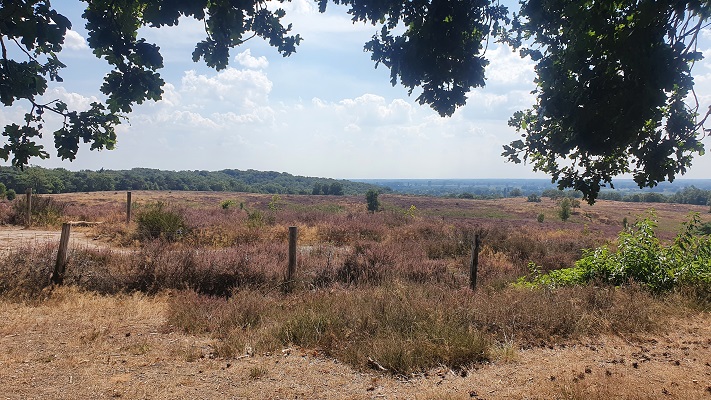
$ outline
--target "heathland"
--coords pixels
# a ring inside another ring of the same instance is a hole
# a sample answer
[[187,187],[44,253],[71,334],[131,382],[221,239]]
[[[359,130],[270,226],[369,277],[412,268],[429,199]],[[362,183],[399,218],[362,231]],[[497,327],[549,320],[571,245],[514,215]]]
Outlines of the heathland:
[[[33,228],[19,229],[25,220],[23,198],[1,202],[0,317],[0,391],[7,398],[397,398],[495,398],[586,399],[711,398],[711,305],[708,206],[600,201],[593,206],[570,200],[567,218],[563,218],[562,200],[516,198],[485,200],[380,194],[377,212],[368,212],[365,196],[274,195],[222,192],[133,191],[132,220],[126,223],[126,193],[114,192],[43,195],[33,198]],[[63,285],[49,284],[57,258],[60,225],[80,221],[73,225]],[[285,279],[289,256],[289,230],[298,227],[296,271],[289,282]],[[476,291],[469,288],[473,238],[480,237]]]

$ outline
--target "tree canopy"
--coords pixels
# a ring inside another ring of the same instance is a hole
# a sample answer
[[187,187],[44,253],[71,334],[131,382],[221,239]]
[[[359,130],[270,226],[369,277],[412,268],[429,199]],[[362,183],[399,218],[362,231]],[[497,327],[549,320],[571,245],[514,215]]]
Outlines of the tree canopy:
[[[700,104],[694,104],[692,67],[703,55],[696,49],[697,37],[707,23],[711,8],[709,1],[636,0],[616,1],[574,0],[526,0],[513,14],[495,0],[329,0],[347,7],[353,21],[377,25],[375,35],[364,45],[375,64],[390,68],[391,83],[418,92],[417,102],[428,105],[443,116],[449,116],[466,103],[469,91],[485,85],[486,49],[490,40],[506,42],[536,62],[536,103],[532,109],[517,112],[509,121],[523,136],[505,147],[503,155],[513,162],[531,162],[533,169],[548,172],[561,188],[579,189],[591,203],[603,185],[612,185],[613,176],[631,172],[639,186],[652,186],[686,172],[695,154],[703,154],[704,123],[708,114],[699,113]],[[131,113],[133,105],[162,98],[162,58],[159,47],[138,36],[139,28],[178,25],[180,17],[192,17],[204,23],[206,38],[196,44],[192,58],[218,70],[227,68],[230,50],[254,37],[261,37],[285,57],[294,53],[302,39],[296,27],[282,23],[286,13],[279,5],[290,0],[83,0],[89,47],[112,67],[100,89],[106,101],[93,103],[87,111],[70,110],[63,101],[38,102],[51,80],[61,82],[61,70],[66,66],[57,58],[72,22],[52,8],[50,0],[0,0],[0,101],[7,107],[20,100],[31,105],[23,120],[4,127],[0,157],[22,168],[33,158],[50,157],[38,140],[44,132],[44,116],[47,111],[61,116],[65,122],[53,134],[58,157],[74,160],[80,142],[89,143],[92,149],[112,149],[116,142],[116,126]],[[323,13],[330,1],[316,0]]]

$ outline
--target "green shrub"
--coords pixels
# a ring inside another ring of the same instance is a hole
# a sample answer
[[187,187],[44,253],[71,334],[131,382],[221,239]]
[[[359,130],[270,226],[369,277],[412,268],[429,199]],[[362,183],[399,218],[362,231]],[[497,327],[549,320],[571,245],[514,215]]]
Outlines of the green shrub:
[[236,205],[236,201],[229,199],[231,200],[225,200],[220,203],[221,208],[225,210],[227,210],[231,208]]
[[15,199],[16,197],[16,193],[14,189],[9,189],[8,191],[7,189],[6,196],[7,200],[11,201]]
[[538,213],[537,220],[539,223],[543,223],[545,218],[545,215],[542,213],[540,213],[539,215]]
[[698,233],[702,235],[711,235],[711,222],[706,222],[698,227]]
[[571,215],[571,211],[572,203],[570,198],[566,197],[559,203],[559,207],[558,214],[559,216],[562,221],[567,221]]
[[672,244],[665,246],[661,244],[654,231],[657,223],[650,217],[637,222],[630,229],[622,231],[618,236],[616,251],[604,246],[591,250],[584,250],[583,257],[575,263],[575,267],[552,271],[541,275],[536,265],[530,266],[531,272],[529,279],[520,279],[517,285],[537,287],[554,287],[596,282],[618,285],[636,282],[645,286],[653,292],[667,291],[678,287],[711,285],[711,238],[707,236],[700,236],[696,233],[700,224],[699,214],[695,213],[686,224]]
[[186,233],[186,226],[184,218],[180,213],[167,207],[166,203],[162,202],[148,205],[145,209],[137,213],[137,234],[140,239],[155,239],[159,238],[171,241],[176,241],[182,238]]

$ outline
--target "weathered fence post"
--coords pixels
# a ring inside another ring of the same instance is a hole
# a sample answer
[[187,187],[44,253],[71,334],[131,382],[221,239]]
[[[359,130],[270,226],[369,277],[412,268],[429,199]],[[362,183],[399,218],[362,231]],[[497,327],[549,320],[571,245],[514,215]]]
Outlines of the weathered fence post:
[[286,278],[286,284],[285,291],[290,292],[293,286],[293,277],[295,273],[297,261],[297,241],[298,231],[297,227],[293,226],[289,228],[289,260]]
[[126,224],[130,224],[131,218],[131,192],[129,191],[127,192],[126,211]]
[[31,225],[31,213],[32,207],[31,203],[32,195],[32,190],[33,189],[29,188],[26,191],[26,226],[28,229]]
[[478,263],[478,259],[480,248],[481,243],[479,234],[475,234],[475,237],[472,249],[472,255],[470,265],[470,290],[476,290],[477,281]]
[[63,281],[67,259],[68,247],[70,234],[70,230],[71,224],[67,223],[62,224],[62,229],[59,247],[55,267],[50,279],[51,283],[61,285]]

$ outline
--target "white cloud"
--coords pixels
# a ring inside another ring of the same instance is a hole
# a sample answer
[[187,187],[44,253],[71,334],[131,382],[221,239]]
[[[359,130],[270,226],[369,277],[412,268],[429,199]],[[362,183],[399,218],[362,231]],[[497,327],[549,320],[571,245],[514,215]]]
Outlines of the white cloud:
[[209,99],[214,99],[215,95],[220,101],[231,101],[245,103],[246,99],[254,101],[257,99],[261,102],[266,101],[267,95],[272,89],[273,84],[268,78],[266,74],[261,71],[249,70],[240,70],[232,68],[228,68],[211,77],[197,74],[194,70],[186,71],[182,79],[182,83],[181,92]]
[[93,96],[88,97],[81,94],[67,91],[63,86],[48,88],[43,97],[44,101],[59,100],[65,102],[70,111],[85,111],[89,109],[92,102],[97,102],[101,101],[97,97]]
[[502,45],[487,49],[486,57],[490,61],[490,65],[486,68],[487,84],[489,85],[493,83],[510,85],[515,84],[531,84],[535,76],[534,66],[536,64],[528,58],[524,59],[520,57],[518,53],[511,50],[508,46]]
[[158,103],[169,107],[173,107],[177,106],[181,104],[181,94],[177,91],[175,86],[170,83],[166,83],[162,88],[164,92],[161,101]]
[[64,47],[73,50],[79,50],[88,48],[86,41],[80,34],[75,31],[71,30],[67,30],[64,41]]
[[395,99],[388,103],[384,97],[377,95],[367,93],[352,99],[344,99],[334,103],[329,103],[317,98],[312,99],[312,104],[323,112],[343,122],[344,129],[351,132],[359,130],[364,126],[386,126],[407,124],[411,121],[412,111],[412,105],[406,101],[401,99]]
[[252,57],[250,48],[242,52],[235,56],[235,60],[241,65],[247,68],[252,69],[266,69],[269,65],[267,58],[263,56],[258,57]]

